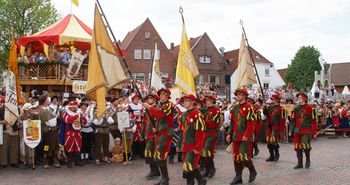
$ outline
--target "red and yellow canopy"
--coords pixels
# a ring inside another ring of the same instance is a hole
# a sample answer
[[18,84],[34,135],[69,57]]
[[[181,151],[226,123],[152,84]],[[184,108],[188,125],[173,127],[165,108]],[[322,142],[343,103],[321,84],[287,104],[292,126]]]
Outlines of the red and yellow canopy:
[[45,47],[45,44],[48,45],[52,44],[56,46],[65,45],[65,44],[69,45],[73,45],[78,48],[83,50],[91,48],[90,46],[92,35],[92,30],[85,24],[74,15],[70,14],[65,17],[59,21],[44,29],[30,36],[24,36],[18,39],[17,46],[27,47],[28,44],[35,45],[40,45],[41,47]]

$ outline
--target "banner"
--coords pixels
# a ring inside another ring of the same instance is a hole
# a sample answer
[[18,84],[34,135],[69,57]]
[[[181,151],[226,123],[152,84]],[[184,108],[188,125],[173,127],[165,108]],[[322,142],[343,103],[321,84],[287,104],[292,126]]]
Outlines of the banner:
[[257,82],[254,70],[254,65],[249,53],[249,49],[246,43],[246,39],[242,33],[242,35],[240,49],[239,48],[238,66],[235,72],[234,71],[235,77],[233,84],[234,82],[234,89],[236,89],[240,87],[258,83]]
[[123,128],[127,128],[130,127],[130,122],[129,113],[125,111],[121,112],[117,112],[118,123],[118,127],[119,129]]
[[87,81],[73,81],[72,86],[72,91],[76,94],[84,94],[86,93]]
[[196,97],[196,89],[195,78],[199,75],[199,71],[197,65],[197,64],[193,55],[191,46],[187,36],[184,19],[182,15],[182,17],[183,22],[181,43],[179,49],[176,71],[175,85],[181,89],[181,91],[187,94],[192,94]]
[[115,43],[113,43],[110,37],[97,5],[95,3],[95,8],[94,25],[92,41],[91,45],[91,49],[89,57],[88,72],[88,78],[87,82],[86,95],[92,99],[97,102],[97,107],[96,114],[99,119],[104,113],[106,109],[106,101],[105,97],[108,90],[120,84],[128,79],[124,72],[115,49]]
[[34,148],[40,143],[41,139],[41,121],[39,120],[27,120],[23,121],[23,135],[24,141],[28,147],[32,148],[32,149]]
[[67,70],[67,77],[70,79],[74,78],[78,73],[80,69],[81,65],[86,57],[88,56],[86,55],[82,55],[81,53],[74,51],[72,51],[72,55],[70,60],[69,61],[69,68]]
[[11,71],[7,71],[7,70],[3,72],[4,85],[6,90],[5,105],[5,119],[10,123],[8,124],[13,125],[16,121],[19,116],[18,107],[17,97],[16,86],[16,81],[15,77]]
[[166,88],[165,87],[162,82],[160,70],[159,63],[159,51],[157,47],[157,43],[155,43],[154,56],[153,65],[152,63],[151,82],[151,87],[155,88],[156,92],[157,91],[162,88]]

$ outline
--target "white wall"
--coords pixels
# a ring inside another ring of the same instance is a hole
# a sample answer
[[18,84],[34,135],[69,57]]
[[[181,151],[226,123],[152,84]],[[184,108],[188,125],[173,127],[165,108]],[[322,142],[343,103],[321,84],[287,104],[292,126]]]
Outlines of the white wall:
[[[273,89],[282,87],[285,83],[275,68],[269,64],[261,63],[256,63],[257,70],[259,75],[262,86],[263,86],[264,83],[268,83],[269,85],[269,89]],[[231,76],[231,82],[230,86],[231,92],[231,98],[235,95],[233,94],[236,88],[234,87],[234,83],[236,74],[236,70]],[[269,69],[269,75],[265,75],[265,69]],[[258,84],[254,84],[253,86],[254,90],[255,88],[259,88],[259,86]]]

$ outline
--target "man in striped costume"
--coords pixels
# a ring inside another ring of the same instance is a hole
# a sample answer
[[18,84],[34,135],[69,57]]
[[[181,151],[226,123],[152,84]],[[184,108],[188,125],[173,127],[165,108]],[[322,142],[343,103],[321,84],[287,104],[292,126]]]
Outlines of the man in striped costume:
[[303,151],[305,152],[306,160],[305,164],[305,168],[309,168],[311,163],[310,158],[311,144],[310,146],[311,139],[317,137],[317,113],[313,106],[307,103],[308,99],[307,95],[304,93],[298,93],[297,96],[299,105],[295,107],[292,113],[291,120],[291,125],[289,133],[291,135],[292,131],[294,131],[294,148],[297,154],[298,164],[293,168],[296,169],[303,168]]
[[185,128],[183,132],[182,146],[183,168],[183,177],[187,179],[187,185],[194,185],[194,179],[197,179],[199,185],[206,185],[206,180],[202,176],[199,171],[198,166],[199,161],[205,140],[205,124],[203,119],[203,115],[195,108],[197,104],[196,103],[196,98],[191,93],[185,97],[184,103],[184,107],[188,110],[182,114],[180,119],[182,120]]
[[214,161],[214,153],[216,148],[217,140],[217,133],[220,126],[220,120],[221,114],[220,110],[214,103],[216,99],[213,94],[212,92],[206,92],[205,95],[205,107],[201,110],[204,115],[205,127],[206,125],[205,142],[201,157],[204,161],[205,169],[204,177],[207,177],[212,178],[215,174],[216,168],[215,170]]
[[162,178],[156,185],[169,185],[169,179],[166,159],[170,149],[173,135],[174,135],[174,119],[173,110],[174,104],[169,101],[171,93],[170,89],[161,88],[157,93],[160,98],[160,103],[155,107],[152,106],[146,103],[143,103],[143,107],[149,110],[150,116],[156,119],[157,121],[154,131],[156,136],[155,145],[156,149],[154,155],[154,160],[160,169]]
[[230,114],[231,124],[226,139],[229,143],[232,139],[233,156],[234,164],[236,175],[230,185],[243,183],[242,174],[244,167],[248,168],[250,172],[249,183],[253,182],[255,180],[257,173],[253,164],[251,157],[252,152],[253,135],[255,128],[255,124],[256,116],[253,107],[248,103],[246,101],[248,94],[247,90],[243,87],[236,90],[234,94],[235,94],[238,104],[231,109]]
[[[155,144],[155,135],[154,131],[156,122],[156,118],[150,117],[150,115],[146,113],[142,118],[143,118],[142,125],[142,130],[141,137],[145,139],[146,143],[146,145],[144,155],[146,160],[146,164],[149,164],[150,168],[150,172],[146,175],[145,179],[151,179],[155,177],[160,176],[160,173],[158,168],[154,161],[153,156],[154,158]],[[155,107],[158,99],[159,99],[157,95],[153,94],[149,94],[146,98],[147,99],[147,103],[152,106]]]

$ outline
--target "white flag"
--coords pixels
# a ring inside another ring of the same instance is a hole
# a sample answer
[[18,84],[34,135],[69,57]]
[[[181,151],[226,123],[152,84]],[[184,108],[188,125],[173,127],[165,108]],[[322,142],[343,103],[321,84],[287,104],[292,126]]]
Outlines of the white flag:
[[165,87],[162,82],[160,70],[159,65],[159,53],[157,47],[157,43],[155,43],[154,56],[153,64],[152,64],[151,81],[151,87],[155,88],[156,92],[157,91],[160,89]]
[[6,89],[5,106],[5,119],[10,123],[8,124],[13,125],[19,116],[18,108],[17,95],[16,86],[16,82],[15,77],[11,71],[4,71],[3,74],[4,84]]
[[67,77],[70,79],[74,78],[77,75],[84,60],[87,56],[88,55],[82,55],[81,53],[74,51],[72,51],[72,55],[70,60],[69,61],[69,66],[67,70]]
[[234,89],[236,89],[240,87],[249,85],[257,83],[253,67],[253,62],[250,56],[249,55],[249,49],[245,41],[245,37],[242,35],[241,45],[240,46],[238,62],[238,66],[235,72],[236,74],[235,73]]

